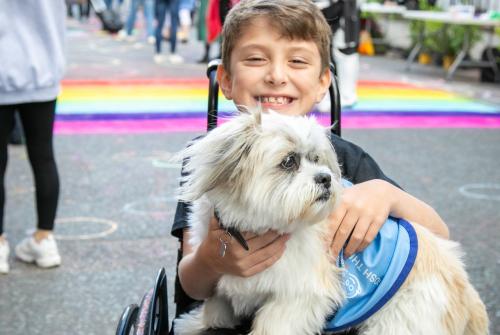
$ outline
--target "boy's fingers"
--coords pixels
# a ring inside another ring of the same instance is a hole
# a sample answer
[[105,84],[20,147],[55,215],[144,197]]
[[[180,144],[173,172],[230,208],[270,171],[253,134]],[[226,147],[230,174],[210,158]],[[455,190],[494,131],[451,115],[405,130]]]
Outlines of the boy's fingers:
[[242,232],[242,236],[244,237],[246,241],[250,241],[249,240],[254,238],[258,236],[257,234],[249,232]]
[[261,272],[268,268],[278,261],[286,250],[285,242],[289,238],[285,236],[281,236],[276,242],[270,245],[265,248],[261,249],[252,256],[254,262],[241,274],[245,277],[248,277]]
[[382,224],[378,225],[375,221],[375,223],[370,224],[370,225],[363,241],[360,245],[355,252],[358,252],[364,250],[376,237],[379,231]]
[[364,242],[366,234],[370,226],[370,221],[360,219],[356,224],[351,234],[347,245],[345,249],[345,256],[348,257],[360,250],[360,245]]
[[334,237],[333,242],[331,248],[333,256],[337,257],[354,228],[356,224],[358,219],[357,215],[351,213],[347,213],[344,217]]
[[329,216],[329,222],[330,220],[329,229],[329,234],[331,238],[332,241],[345,216],[347,212],[345,206],[342,205],[344,204],[340,204]]
[[256,236],[248,240],[247,241],[250,253],[253,253],[267,246],[272,243],[281,236],[277,233],[273,231],[269,231],[262,235]]

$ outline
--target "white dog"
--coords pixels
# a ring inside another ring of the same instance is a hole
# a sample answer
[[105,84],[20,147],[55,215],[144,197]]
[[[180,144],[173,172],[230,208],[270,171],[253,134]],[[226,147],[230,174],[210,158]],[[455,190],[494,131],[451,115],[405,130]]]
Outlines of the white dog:
[[[192,238],[189,242],[195,247],[207,236],[209,220],[215,209],[225,227],[260,234],[270,230],[291,234],[286,250],[278,262],[268,269],[248,278],[226,275],[222,276],[212,297],[206,300],[201,307],[175,321],[175,335],[201,334],[204,329],[220,327],[231,328],[238,324],[240,318],[254,315],[251,335],[295,334],[300,335],[317,334],[328,329],[327,321],[346,301],[347,295],[343,278],[344,269],[336,265],[326,250],[324,236],[328,223],[326,219],[341,196],[342,184],[337,158],[327,135],[329,130],[321,126],[312,117],[295,117],[252,111],[235,117],[196,141],[182,153],[189,158],[184,169],[190,174],[184,179],[180,199],[193,203],[190,225]],[[396,293],[375,313],[355,326],[361,334],[387,335],[392,334],[431,335],[488,334],[488,319],[484,305],[469,282],[461,260],[457,243],[443,240],[418,225],[414,225],[419,247],[413,267]]]

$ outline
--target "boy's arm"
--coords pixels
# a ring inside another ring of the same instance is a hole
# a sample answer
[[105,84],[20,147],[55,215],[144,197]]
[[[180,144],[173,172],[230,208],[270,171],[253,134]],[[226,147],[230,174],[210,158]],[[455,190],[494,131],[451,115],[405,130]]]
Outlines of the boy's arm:
[[353,186],[343,190],[341,203],[330,216],[332,241],[331,248],[334,256],[338,255],[340,250],[348,239],[350,240],[344,250],[346,257],[363,249],[376,237],[378,232],[389,216],[400,218],[422,225],[434,233],[444,238],[449,238],[449,232],[447,226],[433,208],[397,187],[386,181],[378,179],[374,179]]
[[349,237],[349,243],[344,250],[348,255],[363,249],[372,241],[389,215],[405,219],[422,225],[441,237],[448,238],[449,234],[447,226],[433,208],[402,190],[397,183],[385,175],[373,158],[358,146],[338,136],[332,135],[332,143],[337,153],[343,177],[354,183],[354,186],[344,190],[342,204],[331,214],[332,222],[331,229],[332,251],[336,256]]
[[[218,281],[223,274],[229,274],[244,277],[249,277],[266,269],[275,263],[281,256],[285,250],[285,245],[289,235],[279,235],[275,232],[271,231],[259,236],[249,233],[242,233],[250,250],[246,250],[233,238],[227,238],[227,232],[220,228],[218,221],[212,216],[209,226],[209,231],[207,236],[198,247],[192,248],[187,242],[189,238],[189,232],[184,229],[183,238],[183,256],[179,264],[178,272],[180,282],[185,292],[194,299],[202,300],[211,296]],[[224,254],[220,253],[222,245],[221,239],[227,243]]]

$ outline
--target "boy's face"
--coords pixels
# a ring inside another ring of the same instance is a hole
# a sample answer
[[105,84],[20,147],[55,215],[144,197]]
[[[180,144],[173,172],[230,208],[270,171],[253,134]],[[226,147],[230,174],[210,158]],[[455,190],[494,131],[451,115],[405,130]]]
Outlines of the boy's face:
[[227,99],[232,99],[237,106],[255,107],[260,101],[264,110],[272,109],[277,112],[290,115],[303,115],[310,112],[315,103],[319,103],[330,85],[330,73],[329,68],[321,72],[321,60],[318,48],[314,42],[301,40],[291,40],[283,37],[264,18],[256,18],[249,25],[236,43],[231,54],[230,67],[230,73],[220,66],[217,75],[219,84],[223,93]]

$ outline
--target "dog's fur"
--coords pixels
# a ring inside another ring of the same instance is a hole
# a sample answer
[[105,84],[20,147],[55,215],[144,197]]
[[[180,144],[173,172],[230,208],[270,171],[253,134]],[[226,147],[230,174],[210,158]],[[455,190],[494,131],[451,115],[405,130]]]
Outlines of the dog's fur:
[[[204,329],[215,327],[235,327],[239,318],[255,314],[251,335],[295,334],[300,335],[320,333],[329,314],[342,304],[344,297],[340,270],[331,259],[325,247],[324,236],[328,223],[326,219],[341,196],[340,171],[336,156],[327,135],[328,131],[310,117],[292,117],[270,112],[251,111],[235,117],[192,144],[182,154],[188,158],[185,169],[189,174],[183,181],[180,199],[194,203],[189,225],[192,233],[191,243],[195,248],[207,235],[209,219],[216,207],[223,224],[237,229],[260,234],[270,230],[291,234],[285,253],[271,268],[248,278],[225,275],[219,281],[214,296],[206,300],[201,307],[175,321],[175,335],[200,334]],[[361,335],[395,334],[422,335],[481,335],[488,334],[488,320],[485,307],[467,278],[458,244],[437,237],[424,228],[414,224],[420,246],[414,267],[402,287],[384,307],[358,327]],[[296,166],[290,160],[293,155]]]

